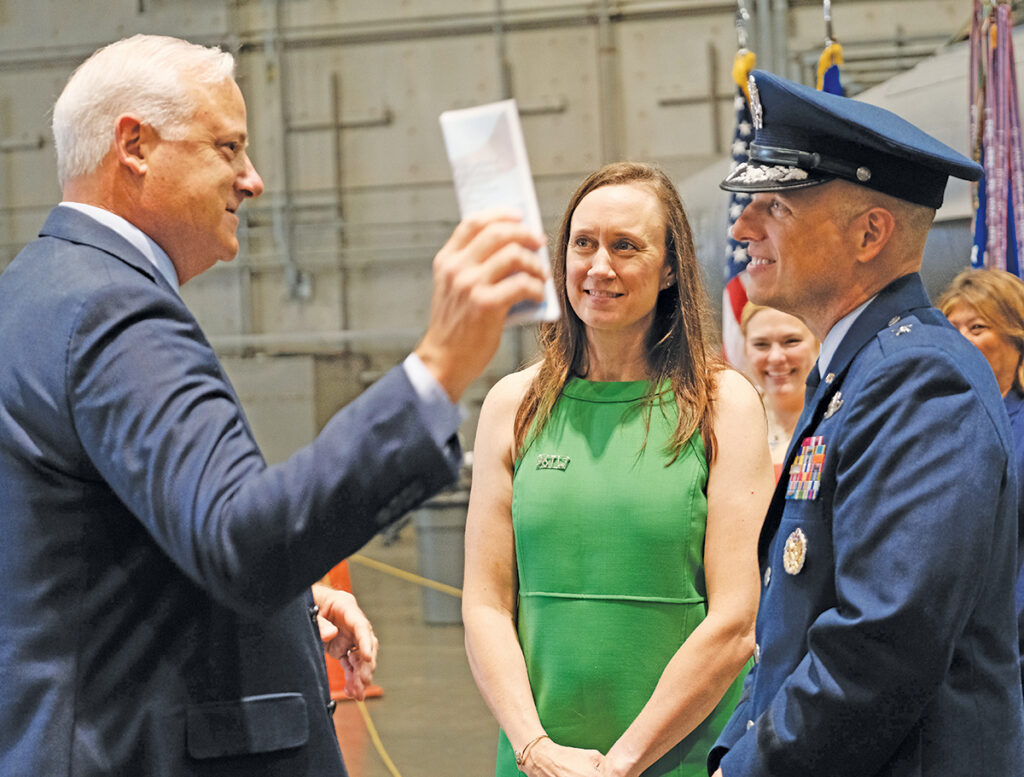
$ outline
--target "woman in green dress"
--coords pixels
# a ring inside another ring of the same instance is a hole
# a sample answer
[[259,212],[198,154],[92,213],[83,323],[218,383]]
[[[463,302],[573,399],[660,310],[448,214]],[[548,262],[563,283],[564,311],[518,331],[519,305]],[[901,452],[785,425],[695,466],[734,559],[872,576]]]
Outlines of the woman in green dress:
[[773,485],[764,411],[753,385],[722,363],[710,341],[708,307],[683,206],[671,182],[656,167],[618,162],[593,173],[573,195],[561,226],[553,268],[563,305],[561,320],[541,326],[541,361],[496,383],[482,406],[474,452],[474,472],[467,524],[463,612],[469,661],[478,686],[500,725],[496,775],[537,777],[706,775],[706,754],[737,700],[744,667],[751,656],[759,585],[755,544]]

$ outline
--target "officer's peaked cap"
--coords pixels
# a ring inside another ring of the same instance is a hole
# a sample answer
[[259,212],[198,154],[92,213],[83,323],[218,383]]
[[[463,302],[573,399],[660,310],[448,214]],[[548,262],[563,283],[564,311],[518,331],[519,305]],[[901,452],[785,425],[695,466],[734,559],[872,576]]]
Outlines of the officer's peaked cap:
[[777,191],[814,186],[836,179],[847,180],[901,199],[936,209],[941,206],[948,176],[974,181],[983,175],[979,165],[893,113],[870,104],[813,89],[757,69],[750,75],[751,109],[755,130],[748,161],[735,167],[720,185],[725,190],[747,192]]

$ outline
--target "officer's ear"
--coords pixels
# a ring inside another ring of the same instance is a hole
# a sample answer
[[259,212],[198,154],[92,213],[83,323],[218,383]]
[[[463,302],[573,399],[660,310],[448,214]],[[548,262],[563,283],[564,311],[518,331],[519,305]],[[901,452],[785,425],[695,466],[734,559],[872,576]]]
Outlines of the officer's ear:
[[855,240],[854,244],[857,261],[863,263],[870,262],[878,256],[889,242],[895,232],[896,224],[896,219],[892,212],[886,208],[876,205],[865,210],[853,219],[850,226]]

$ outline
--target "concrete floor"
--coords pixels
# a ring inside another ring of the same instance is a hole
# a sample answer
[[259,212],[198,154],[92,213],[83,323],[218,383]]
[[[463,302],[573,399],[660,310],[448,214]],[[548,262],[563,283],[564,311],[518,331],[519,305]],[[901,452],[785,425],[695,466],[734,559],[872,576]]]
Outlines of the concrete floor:
[[[375,681],[384,691],[379,697],[367,699],[364,706],[394,767],[390,769],[376,749],[356,702],[340,701],[334,716],[340,743],[351,777],[488,777],[493,774],[498,728],[474,684],[464,651],[464,630],[460,622],[450,625],[430,625],[424,620],[423,590],[415,584],[350,560],[349,569],[355,595],[374,626],[381,645]],[[409,523],[389,542],[379,536],[360,553],[365,556],[413,573],[421,572],[415,524]],[[443,615],[435,602],[426,609],[432,621]]]

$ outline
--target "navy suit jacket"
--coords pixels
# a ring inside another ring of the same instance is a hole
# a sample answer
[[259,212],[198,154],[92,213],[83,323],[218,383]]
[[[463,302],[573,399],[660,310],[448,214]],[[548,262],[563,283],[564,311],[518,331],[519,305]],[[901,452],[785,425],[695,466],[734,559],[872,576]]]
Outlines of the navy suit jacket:
[[329,692],[309,587],[335,564],[421,500],[453,479],[458,456],[435,445],[424,423],[422,408],[401,367],[392,371],[334,417],[314,442],[280,465],[266,466],[237,398],[197,323],[173,289],[125,239],[76,210],[57,207],[36,240],[27,246],[0,277],[0,773],[1,777],[247,775],[345,775],[328,707]]
[[886,287],[853,323],[804,409],[760,537],[761,604],[757,618],[755,660],[740,703],[711,754],[710,768],[720,763],[725,776],[934,777],[1024,774],[1024,706],[1018,669],[1014,585],[1017,569],[1017,477],[1007,416],[992,371],[982,355],[930,305],[918,274],[910,274]]

